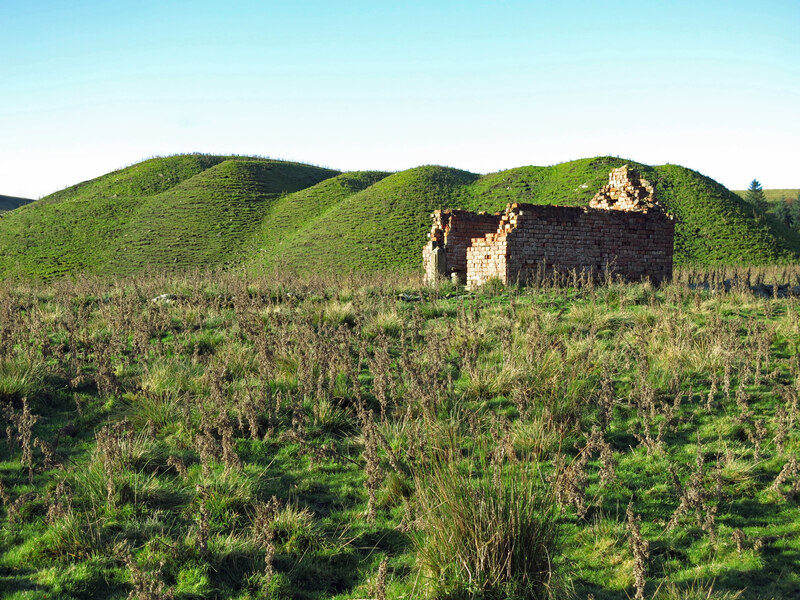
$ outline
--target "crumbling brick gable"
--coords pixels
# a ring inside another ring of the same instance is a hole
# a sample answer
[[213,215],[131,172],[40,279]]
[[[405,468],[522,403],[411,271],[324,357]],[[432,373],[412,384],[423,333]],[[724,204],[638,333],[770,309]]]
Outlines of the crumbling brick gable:
[[[465,211],[435,211],[430,241],[423,251],[427,279],[433,281],[442,274],[466,274],[467,287],[474,288],[495,277],[506,283],[527,282],[544,269],[591,271],[599,275],[609,266],[617,274],[629,280],[649,279],[658,283],[672,276],[674,222],[654,200],[654,188],[627,165],[611,172],[608,185],[599,191],[589,207],[564,207],[510,203],[503,214],[476,214]],[[438,274],[431,258],[435,248],[444,248],[437,258],[445,257],[446,267]]]
[[612,170],[609,176],[609,183],[598,191],[590,202],[589,207],[599,209],[629,211],[647,212],[652,209],[659,208],[654,198],[654,187],[646,180],[641,178],[638,172],[632,169],[627,164],[622,167]]
[[447,277],[454,273],[465,279],[467,271],[466,254],[468,248],[474,238],[496,230],[500,221],[500,212],[493,215],[485,213],[474,213],[469,211],[457,210],[437,210],[432,213],[433,223],[432,229],[429,235],[430,241],[423,250],[423,258],[426,274],[429,280],[434,280],[436,275],[432,259],[432,253],[435,247],[444,248],[447,259]]

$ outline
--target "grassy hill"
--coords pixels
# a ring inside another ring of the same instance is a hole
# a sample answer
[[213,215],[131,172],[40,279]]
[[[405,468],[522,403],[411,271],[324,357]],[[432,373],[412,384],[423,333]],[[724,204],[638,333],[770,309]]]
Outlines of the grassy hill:
[[0,225],[0,273],[48,278],[78,272],[105,274],[123,274],[147,268],[157,269],[167,267],[191,268],[218,265],[241,257],[243,243],[255,230],[270,202],[279,197],[313,185],[339,173],[332,170],[296,163],[256,158],[186,155],[152,159],[55,193],[5,216]]
[[258,268],[342,272],[418,268],[432,209],[449,208],[500,211],[509,201],[584,206],[607,179],[609,170],[627,163],[637,168],[656,188],[657,197],[676,217],[676,264],[769,263],[800,259],[800,236],[769,217],[756,217],[740,197],[700,173],[675,165],[649,166],[611,157],[583,159],[546,167],[520,167],[482,176],[448,167],[424,166],[392,174],[380,172],[345,173],[302,164],[259,158],[194,154],[152,159],[61,191],[5,215],[0,221],[0,272],[7,276],[55,277],[78,272],[118,275],[146,269],[174,269],[243,264]]
[[287,265],[302,270],[332,269],[340,272],[350,271],[416,267],[420,263],[421,249],[430,226],[430,213],[437,208],[451,205],[463,187],[477,179],[477,175],[456,169],[434,166],[424,166],[393,174],[358,192],[344,198],[294,231],[288,232],[282,243],[271,252],[267,251],[263,260],[266,265]]
[[368,188],[390,174],[383,172],[366,171],[345,173],[326,180],[314,186],[286,196],[274,203],[269,212],[269,218],[265,218],[251,240],[251,247],[254,251],[250,258],[251,261],[278,266],[286,255],[296,243],[296,238],[304,232],[306,233],[317,227],[323,227],[330,218],[327,214],[349,197]]
[[572,161],[549,167],[525,167],[487,175],[465,190],[471,207],[482,206],[488,210],[500,210],[507,202],[520,201],[542,204],[586,205],[600,187],[606,183],[609,170],[629,163],[655,186],[657,199],[676,217],[675,261],[680,264],[763,263],[797,259],[800,251],[800,236],[775,221],[755,219],[748,207],[740,198],[713,180],[687,168],[675,165],[650,166],[609,156]]
[[303,270],[321,268],[341,270],[379,269],[393,266],[413,268],[419,264],[420,251],[430,227],[429,213],[436,208],[459,208],[495,211],[502,210],[509,201],[579,206],[587,204],[598,189],[605,185],[610,169],[626,164],[634,166],[656,186],[657,196],[676,218],[676,264],[766,263],[797,260],[800,255],[800,235],[771,219],[757,219],[743,200],[716,182],[694,171],[675,165],[653,167],[618,158],[601,157],[572,161],[548,167],[520,167],[482,176],[443,167],[422,167],[395,174],[337,204],[333,209],[285,237],[280,247],[259,257],[267,266],[287,265]]
[[33,201],[30,199],[4,195],[0,195],[0,212],[12,210],[28,203]]
[[[790,205],[797,201],[800,196],[800,189],[768,189],[763,190],[767,204],[767,211],[768,215],[774,214],[782,204],[787,203]],[[746,199],[747,190],[734,190],[733,192],[741,198]]]

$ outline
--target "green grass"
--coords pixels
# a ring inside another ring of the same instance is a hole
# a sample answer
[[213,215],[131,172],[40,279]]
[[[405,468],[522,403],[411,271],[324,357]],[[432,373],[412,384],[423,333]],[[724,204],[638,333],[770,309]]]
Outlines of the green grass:
[[628,162],[655,185],[657,197],[676,218],[675,263],[703,265],[732,264],[767,264],[796,260],[800,255],[800,235],[767,216],[754,215],[741,198],[702,174],[676,165],[649,166],[613,157],[582,159],[547,167],[520,167],[482,176],[451,168],[428,165],[392,174],[377,172],[343,173],[302,164],[238,156],[184,155],[151,159],[61,191],[6,214],[0,221],[0,272],[5,277],[52,278],[79,273],[121,275],[147,270],[173,271],[220,266],[243,265],[255,270],[346,273],[365,271],[418,270],[432,210],[446,208],[499,211],[510,201],[584,206],[606,181],[610,170]]
[[[418,278],[390,276],[304,280],[286,276],[251,277],[229,272],[0,285],[0,589],[10,598],[126,598],[132,590],[144,597],[354,599],[365,598],[538,598],[624,600],[635,595],[635,563],[625,511],[630,506],[650,547],[643,567],[646,598],[680,599],[794,599],[800,590],[800,472],[775,487],[776,477],[800,450],[799,365],[800,307],[796,298],[760,298],[745,289],[725,293],[689,290],[689,279],[716,282],[730,276],[799,284],[799,268],[678,271],[675,281],[659,288],[638,284],[560,288],[502,288],[469,293],[450,285],[425,289]],[[30,428],[22,420],[25,399],[36,420]],[[687,512],[677,513],[682,498],[695,499]],[[171,302],[151,302],[158,293],[171,294]]]
[[261,225],[252,236],[251,242],[256,251],[251,260],[277,267],[281,264],[283,256],[290,253],[297,237],[308,231],[318,227],[325,229],[331,220],[330,213],[347,199],[379,182],[390,174],[381,172],[352,172],[335,176],[307,189],[287,195],[277,200],[270,209],[268,217],[263,219]]
[[[763,191],[766,199],[771,206],[786,200],[795,200],[800,194],[800,189],[764,189]],[[747,190],[731,190],[737,195],[744,199],[746,198]]]
[[430,213],[437,208],[451,204],[458,190],[476,179],[477,175],[445,167],[427,166],[408,170],[385,177],[368,187],[343,199],[290,234],[280,247],[281,253],[267,257],[266,267],[286,265],[302,271],[359,272],[365,270],[413,269],[421,263],[421,251],[426,232],[430,230]]
[[420,530],[415,537],[415,547],[421,574],[433,583],[437,597],[458,599],[463,598],[542,598],[549,588],[555,591],[559,583],[553,576],[553,561],[559,553],[560,513],[552,488],[543,484],[542,475],[532,465],[542,457],[528,456],[519,461],[493,461],[489,449],[478,444],[467,449],[470,460],[463,460],[457,438],[436,442],[432,457],[423,463],[415,477],[420,516]]
[[184,155],[149,160],[48,196],[6,216],[2,222],[0,270],[6,274],[47,278],[79,272],[90,273],[122,274],[145,269],[201,268],[241,260],[246,242],[258,226],[270,204],[278,197],[313,185],[339,173],[328,169],[266,159],[196,155]]
[[481,176],[442,167],[423,167],[395,174],[337,204],[332,210],[285,239],[279,252],[260,258],[267,267],[280,265],[305,271],[324,269],[339,272],[393,268],[414,269],[419,265],[419,253],[430,227],[429,212],[443,207],[498,211],[511,201],[572,206],[586,205],[598,189],[606,183],[609,171],[623,164],[631,164],[656,186],[658,198],[676,218],[676,264],[763,264],[793,260],[800,256],[800,234],[769,218],[756,218],[740,198],[712,180],[686,168],[673,165],[653,167],[617,158],[601,157],[573,161],[549,167],[523,167]]

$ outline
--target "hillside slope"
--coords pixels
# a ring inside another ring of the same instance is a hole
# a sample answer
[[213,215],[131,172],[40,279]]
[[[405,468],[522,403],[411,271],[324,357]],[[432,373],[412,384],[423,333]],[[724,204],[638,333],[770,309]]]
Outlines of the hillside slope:
[[319,269],[352,270],[419,267],[421,250],[430,226],[430,212],[437,208],[461,208],[475,210],[500,211],[510,202],[576,206],[587,205],[593,196],[607,181],[609,171],[624,164],[635,166],[655,187],[658,198],[676,218],[675,263],[680,264],[767,263],[793,261],[800,259],[800,235],[770,218],[757,220],[747,205],[737,196],[716,182],[690,169],[673,165],[653,167],[612,156],[572,161],[548,167],[520,167],[482,176],[443,167],[422,167],[395,174],[337,204],[334,208],[298,229],[286,233],[279,250],[261,257],[267,266],[277,264],[303,271]]
[[[764,189],[763,191],[766,199],[769,204],[773,204],[779,202],[788,200],[792,201],[797,198],[800,193],[800,189],[795,188],[781,189]],[[744,199],[749,191],[747,190],[730,190],[735,194]]]
[[5,214],[0,220],[0,273],[5,277],[17,276],[50,278],[80,272],[117,275],[148,269],[179,269],[233,265],[304,272],[321,271],[336,272],[420,268],[420,253],[430,226],[430,213],[437,208],[501,211],[509,201],[584,206],[605,182],[611,169],[627,163],[636,168],[655,186],[657,197],[676,218],[676,264],[760,264],[800,260],[800,235],[769,217],[757,216],[740,197],[702,174],[677,165],[649,166],[613,157],[583,159],[546,167],[520,167],[482,176],[449,167],[424,166],[396,173],[370,172],[345,173],[297,163],[233,156],[187,155],[153,159],[72,187]]
[[241,259],[247,242],[268,214],[274,201],[283,195],[310,187],[338,172],[301,165],[272,161],[239,159],[223,161],[167,191],[150,197],[136,209],[120,246],[121,256],[107,261],[120,266],[115,271],[134,271],[146,266],[166,267],[175,265],[206,266],[237,262]]
[[614,157],[599,157],[572,161],[549,167],[524,167],[487,175],[463,190],[463,206],[467,208],[499,211],[509,202],[523,202],[577,206],[587,205],[597,190],[606,183],[609,171],[624,164],[632,165],[655,186],[656,198],[676,217],[675,263],[679,264],[768,263],[800,259],[800,235],[772,219],[755,218],[750,207],[738,196],[711,179],[695,171],[676,165],[650,166]]
[[250,242],[251,246],[255,251],[248,260],[271,266],[280,266],[282,257],[294,243],[297,233],[308,228],[312,222],[318,223],[323,219],[323,215],[347,198],[371,186],[390,174],[383,172],[366,171],[345,173],[325,180],[316,185],[280,198],[273,203],[267,216],[262,221]]
[[116,275],[134,272],[143,268],[187,268],[218,265],[241,256],[243,244],[258,226],[270,201],[278,197],[313,185],[339,172],[297,163],[261,159],[196,155],[152,159],[61,191],[5,215],[0,225],[0,271],[6,276],[30,276],[46,278],[78,272]]
[[450,205],[462,187],[474,181],[479,176],[465,171],[437,166],[424,166],[396,173],[382,179],[364,190],[346,197],[327,210],[308,220],[294,232],[287,232],[282,244],[276,250],[266,255],[264,261],[267,266],[283,266],[302,271],[331,270],[341,272],[406,268],[416,268],[420,262],[421,250],[427,232],[430,228],[430,213],[437,208]]

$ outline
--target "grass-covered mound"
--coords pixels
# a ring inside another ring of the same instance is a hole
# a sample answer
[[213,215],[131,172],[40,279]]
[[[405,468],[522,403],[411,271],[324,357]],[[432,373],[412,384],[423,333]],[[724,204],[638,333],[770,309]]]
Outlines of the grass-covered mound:
[[450,205],[461,189],[477,179],[477,175],[456,169],[434,166],[424,166],[400,172],[383,178],[361,191],[342,199],[295,230],[287,231],[284,241],[272,254],[267,255],[266,265],[286,265],[293,269],[324,272],[343,272],[417,268],[421,262],[421,251],[426,232],[430,230],[430,213],[437,208]]
[[11,210],[29,203],[33,201],[30,199],[4,195],[0,195],[0,213]]
[[0,273],[47,278],[77,272],[118,275],[146,268],[154,269],[203,267],[241,260],[246,242],[258,226],[272,201],[279,197],[313,185],[339,172],[308,165],[259,158],[183,155],[149,160],[58,192],[6,215],[0,223]]
[[419,252],[430,226],[429,213],[436,208],[459,208],[494,211],[502,210],[509,201],[576,206],[587,205],[595,192],[606,183],[609,171],[624,164],[631,164],[656,186],[657,197],[677,219],[675,260],[677,264],[763,264],[796,260],[800,255],[800,235],[770,218],[755,217],[750,207],[737,196],[712,180],[686,168],[673,165],[653,167],[616,158],[604,157],[573,161],[549,167],[521,167],[483,176],[441,167],[423,167],[398,173],[363,191],[335,204],[335,208],[308,222],[306,226],[286,233],[280,246],[266,251],[256,259],[269,266],[281,265],[300,270],[332,269],[336,272],[393,268],[415,269],[420,263]]
[[269,266],[280,265],[303,271],[322,269],[340,272],[393,268],[416,269],[420,264],[420,251],[430,227],[430,212],[437,208],[458,208],[493,211],[503,210],[509,201],[572,206],[587,205],[595,193],[606,183],[610,170],[627,163],[634,167],[656,187],[656,196],[676,218],[675,264],[764,264],[797,260],[800,256],[800,235],[769,217],[756,216],[743,200],[716,182],[694,171],[675,165],[653,167],[618,158],[602,157],[572,161],[549,167],[520,167],[482,176],[441,167],[422,167],[397,173],[350,197],[297,231],[288,231],[278,251],[257,258]]
[[[796,298],[755,297],[743,283],[761,280],[764,273],[742,269],[734,289],[724,294],[718,284],[733,273],[711,275],[706,289],[690,290],[685,271],[657,290],[646,284],[572,288],[536,287],[457,292],[450,287],[420,289],[420,280],[386,277],[302,281],[295,278],[245,278],[233,273],[67,281],[48,286],[0,283],[0,596],[13,599],[348,599],[376,598],[618,600],[640,597],[657,600],[796,599],[800,583],[800,347],[800,306]],[[797,268],[765,276],[798,285]]]
[[9,213],[0,222],[0,274],[49,278],[79,272],[118,275],[149,268],[178,270],[223,265],[233,265],[304,272],[336,272],[420,269],[421,250],[430,226],[430,212],[438,207],[501,211],[509,201],[584,206],[605,182],[610,170],[628,162],[656,187],[656,196],[676,218],[675,263],[680,264],[762,264],[795,261],[800,257],[800,235],[769,216],[757,215],[741,198],[702,174],[676,165],[650,166],[610,157],[577,160],[548,167],[521,167],[482,176],[453,168],[426,166],[391,174],[379,172],[344,173],[301,164],[256,158],[187,155],[153,159],[72,187]]
[[306,231],[319,227],[326,230],[330,220],[329,213],[349,197],[368,188],[389,175],[389,173],[368,171],[346,173],[327,179],[316,185],[280,198],[271,207],[268,215],[255,232],[251,241],[255,253],[249,258],[261,264],[271,264],[276,266],[282,263],[284,257],[296,243],[296,238]]

